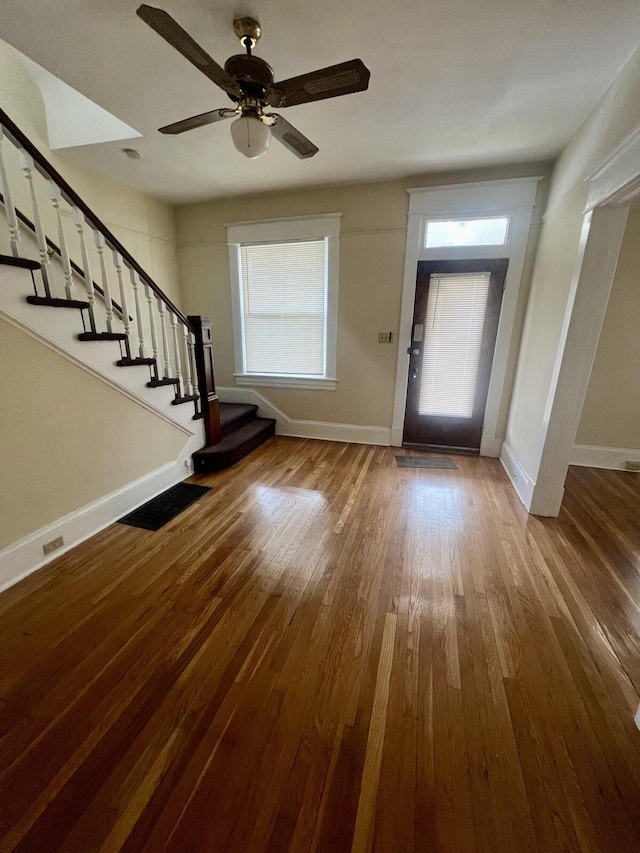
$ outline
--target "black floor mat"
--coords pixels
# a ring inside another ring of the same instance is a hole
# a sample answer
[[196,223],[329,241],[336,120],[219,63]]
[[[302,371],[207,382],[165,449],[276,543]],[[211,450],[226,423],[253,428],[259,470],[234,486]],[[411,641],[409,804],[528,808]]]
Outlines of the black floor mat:
[[448,458],[423,457],[409,456],[396,456],[397,467],[412,468],[450,469],[457,469],[457,466]]
[[119,523],[154,531],[162,527],[210,490],[210,487],[184,483],[179,483],[146,503],[119,520]]

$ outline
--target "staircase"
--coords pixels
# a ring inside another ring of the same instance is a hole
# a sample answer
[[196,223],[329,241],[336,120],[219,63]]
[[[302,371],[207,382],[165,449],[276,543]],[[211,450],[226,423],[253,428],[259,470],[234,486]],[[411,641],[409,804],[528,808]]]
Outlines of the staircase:
[[[0,279],[0,313],[40,331],[50,341],[52,328],[69,339],[58,347],[93,371],[105,375],[114,365],[131,371],[131,378],[114,382],[150,407],[164,408],[165,417],[185,421],[173,407],[192,406],[192,420],[203,420],[206,445],[192,455],[196,472],[218,471],[239,461],[275,433],[275,421],[257,417],[257,407],[220,404],[215,390],[210,320],[204,316],[184,316],[133,257],[6,114],[0,108],[0,212],[0,268],[19,268],[30,272],[32,293],[23,292],[24,276],[9,285],[5,276]],[[33,324],[25,321],[25,305],[33,306]],[[100,355],[82,348],[76,342],[100,347]],[[48,309],[57,314],[58,322],[49,319]],[[29,216],[17,205],[29,205]]]

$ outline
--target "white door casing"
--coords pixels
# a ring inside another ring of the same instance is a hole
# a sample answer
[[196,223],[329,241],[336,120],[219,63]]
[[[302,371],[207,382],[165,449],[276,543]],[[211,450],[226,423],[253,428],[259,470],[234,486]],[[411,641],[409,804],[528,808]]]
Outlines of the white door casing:
[[[501,441],[496,435],[497,422],[505,384],[507,367],[527,245],[539,177],[533,177],[424,188],[409,189],[410,200],[399,334],[391,441],[392,446],[401,446],[406,404],[408,365],[407,350],[410,346],[418,261],[422,260],[486,258],[508,258],[509,262],[501,311],[486,408],[480,455],[500,456]],[[426,249],[424,236],[427,222],[431,219],[460,219],[485,216],[509,215],[510,221],[506,245]]]

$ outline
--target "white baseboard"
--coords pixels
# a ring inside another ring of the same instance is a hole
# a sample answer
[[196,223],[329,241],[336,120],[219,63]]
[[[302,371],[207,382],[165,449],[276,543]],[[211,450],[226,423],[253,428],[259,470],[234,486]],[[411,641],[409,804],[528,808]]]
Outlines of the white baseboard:
[[494,436],[487,436],[483,435],[481,440],[480,451],[480,456],[499,458],[501,455],[503,444],[503,439],[499,439]]
[[387,427],[291,419],[265,397],[253,388],[219,387],[217,392],[221,402],[251,404],[258,405],[260,416],[276,419],[276,434],[295,437],[389,446],[391,442],[391,430]]
[[392,426],[391,431],[391,446],[398,447],[402,447],[403,443],[403,434],[404,430],[403,427]]
[[521,501],[527,510],[530,511],[535,486],[535,482],[531,479],[510,446],[504,441],[502,445],[500,456],[500,460],[512,483]]
[[570,464],[578,466],[620,470],[626,470],[625,465],[626,461],[640,462],[640,449],[621,448],[586,445],[575,445],[572,452]]
[[[106,527],[124,515],[187,477],[191,471],[183,452],[180,459],[169,462],[161,467],[36,531],[0,551],[0,591],[4,590]],[[43,545],[59,536],[64,537],[64,546],[43,558]]]

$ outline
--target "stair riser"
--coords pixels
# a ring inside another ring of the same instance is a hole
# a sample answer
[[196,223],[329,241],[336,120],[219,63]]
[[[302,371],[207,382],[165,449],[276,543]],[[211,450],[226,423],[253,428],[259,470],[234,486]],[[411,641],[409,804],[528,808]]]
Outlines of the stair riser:
[[225,436],[250,422],[256,418],[256,412],[250,412],[222,426],[221,435]]
[[225,469],[232,466],[247,456],[261,445],[275,435],[275,423],[271,423],[267,428],[251,438],[238,447],[231,450],[224,454],[212,456],[205,455],[193,454],[194,467],[195,473],[209,473]]

